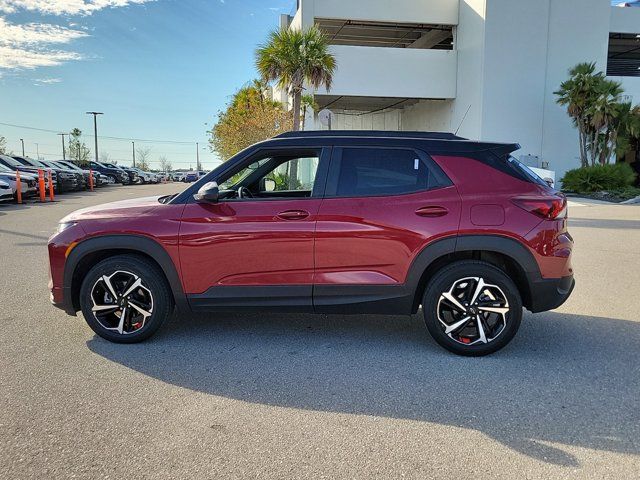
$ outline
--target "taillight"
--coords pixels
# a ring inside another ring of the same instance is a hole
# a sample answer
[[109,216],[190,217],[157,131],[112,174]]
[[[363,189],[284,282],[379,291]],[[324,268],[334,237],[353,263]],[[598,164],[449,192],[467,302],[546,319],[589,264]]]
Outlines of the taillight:
[[513,198],[512,201],[515,205],[542,218],[552,220],[565,218],[567,214],[567,201],[565,196],[521,196]]

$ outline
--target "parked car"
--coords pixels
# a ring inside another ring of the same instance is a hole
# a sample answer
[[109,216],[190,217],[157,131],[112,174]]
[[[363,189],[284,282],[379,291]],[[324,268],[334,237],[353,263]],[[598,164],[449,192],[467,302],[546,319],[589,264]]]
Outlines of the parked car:
[[[58,160],[53,162],[54,163],[62,167],[64,167],[79,173],[83,175],[84,180],[85,188],[89,188],[90,180],[89,178],[90,174],[90,170],[81,168],[77,165],[70,161],[64,160]],[[99,186],[103,185],[107,183],[106,177],[98,172],[93,172],[93,178],[94,186]]]
[[[26,166],[16,160],[12,157],[0,155],[0,165],[4,165],[14,172],[19,171],[23,174],[32,175],[38,178],[40,169],[36,167],[30,166]],[[54,185],[54,190],[56,189],[57,177],[56,172],[52,172],[52,177]],[[45,184],[45,189],[48,190],[48,178],[45,174],[44,180]]]
[[13,190],[9,184],[3,180],[0,180],[0,202],[9,201],[13,200],[14,196],[14,194]]
[[125,184],[131,183],[129,177],[127,173],[121,169],[107,166],[99,162],[89,161],[86,165],[93,170],[105,175],[109,180],[110,183],[114,184],[118,183]]
[[138,177],[138,183],[145,184],[150,183],[154,183],[155,176],[156,175],[151,172],[144,171],[136,167],[131,167],[131,170],[133,170],[137,173]]
[[198,172],[190,171],[185,174],[183,181],[186,183],[189,183],[196,182],[199,178]]
[[174,172],[170,174],[173,181],[181,182],[184,181],[184,177],[186,176],[184,172]]
[[71,174],[76,178],[76,182],[77,184],[75,190],[82,190],[87,188],[86,180],[82,172],[74,169],[71,169],[65,165],[60,165],[53,161],[45,160],[39,160],[39,162],[49,168],[50,168],[58,173],[63,172]]
[[128,176],[128,184],[135,184],[139,183],[138,174],[136,170],[130,167],[126,167],[114,164],[101,162],[104,165],[109,168],[113,168],[118,169],[125,172]]
[[[20,181],[21,185],[20,190],[24,199],[36,195],[38,191],[37,180],[37,176],[27,174],[26,172],[21,172],[20,177]],[[0,180],[7,182],[14,192],[15,195],[18,191],[17,182],[17,176],[15,171],[0,163]]]
[[46,172],[52,172],[52,180],[54,183],[54,190],[58,193],[77,190],[81,188],[81,181],[75,172],[50,167],[38,160],[27,157],[13,156],[12,158],[25,166],[43,170]]
[[63,218],[49,245],[52,302],[74,316],[79,309],[94,332],[112,342],[133,343],[150,337],[170,315],[175,307],[198,312],[278,311],[353,314],[414,314],[421,306],[428,331],[439,344],[457,354],[475,356],[493,353],[511,341],[520,326],[523,306],[535,313],[559,307],[571,294],[574,284],[571,256],[573,241],[567,230],[567,200],[511,156],[520,145],[470,141],[448,134],[413,132],[328,132],[292,132],[249,147],[179,194],[125,201],[84,209]]

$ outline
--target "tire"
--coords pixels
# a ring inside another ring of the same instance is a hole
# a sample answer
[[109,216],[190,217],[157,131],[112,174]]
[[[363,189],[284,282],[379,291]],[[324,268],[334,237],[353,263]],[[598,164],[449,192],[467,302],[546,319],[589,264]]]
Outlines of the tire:
[[[522,317],[522,301],[518,288],[510,277],[503,271],[488,263],[480,261],[459,261],[444,267],[435,274],[426,286],[422,304],[426,326],[434,340],[444,348],[456,354],[466,356],[483,356],[496,352],[508,344],[518,331]],[[481,280],[484,284],[484,289],[477,288]],[[470,303],[474,296],[478,297],[474,303]]]
[[113,184],[115,184],[119,183],[118,180],[115,175],[107,175],[107,177],[113,180]]
[[[152,336],[171,315],[174,304],[171,290],[162,270],[152,261],[136,255],[118,255],[101,261],[90,270],[83,280],[80,292],[80,306],[86,322],[95,333],[105,339],[117,343],[138,343]],[[119,295],[126,292],[139,278],[141,286],[133,289],[133,293],[121,298],[123,303],[118,304],[117,298],[108,293],[114,291]],[[124,320],[122,320],[122,309],[117,305],[125,305],[127,309]],[[110,288],[105,282],[104,277],[109,277]],[[94,312],[94,306],[105,309]],[[142,315],[141,311],[147,312],[148,316]],[[137,305],[137,309],[131,305]]]

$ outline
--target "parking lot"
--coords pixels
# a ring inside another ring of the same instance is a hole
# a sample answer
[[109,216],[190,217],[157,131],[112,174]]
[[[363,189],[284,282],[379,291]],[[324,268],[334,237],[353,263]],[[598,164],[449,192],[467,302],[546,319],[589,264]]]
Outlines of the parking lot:
[[396,478],[637,478],[640,460],[640,206],[587,205],[570,207],[570,230],[575,239],[574,262],[577,284],[574,294],[558,311],[526,316],[518,336],[506,349],[486,358],[459,358],[438,347],[429,336],[420,317],[265,315],[226,315],[213,318],[175,318],[147,343],[133,345],[115,345],[96,337],[82,319],[70,317],[49,305],[47,242],[59,219],[75,209],[119,199],[176,192],[185,188],[183,183],[107,188],[101,191],[67,194],[54,204],[0,205],[0,478]]

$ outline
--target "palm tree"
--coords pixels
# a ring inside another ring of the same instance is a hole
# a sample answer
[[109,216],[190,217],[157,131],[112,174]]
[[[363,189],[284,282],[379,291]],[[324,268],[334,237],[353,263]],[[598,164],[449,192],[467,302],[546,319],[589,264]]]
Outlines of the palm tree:
[[304,123],[306,118],[307,110],[317,111],[318,105],[315,101],[314,96],[310,94],[306,94],[301,96],[302,117],[301,121],[302,125],[302,129],[304,130]]
[[[615,124],[623,117],[624,107],[619,101],[623,91],[621,84],[613,81],[603,79],[595,88],[597,96],[587,110],[593,130],[593,134],[592,143],[590,149],[592,157],[592,166],[597,162],[603,165],[607,163],[615,147],[615,141],[616,131],[620,126]],[[630,103],[628,109],[630,110],[631,106]]]
[[553,93],[558,96],[557,103],[567,107],[567,113],[572,119],[579,132],[579,136],[581,163],[583,167],[588,166],[588,147],[592,129],[587,115],[587,111],[589,107],[593,102],[596,96],[595,91],[596,85],[601,81],[602,73],[595,74],[596,63],[582,63],[577,65],[569,70],[569,79],[562,83],[559,90]]
[[301,98],[305,82],[315,89],[324,86],[328,92],[331,87],[336,61],[334,56],[328,50],[328,39],[315,25],[306,30],[297,30],[289,28],[284,28],[270,33],[267,42],[259,47],[256,53],[256,66],[263,79],[268,82],[275,80],[281,89],[286,90],[293,98],[293,129],[297,132],[300,128],[300,120]]

